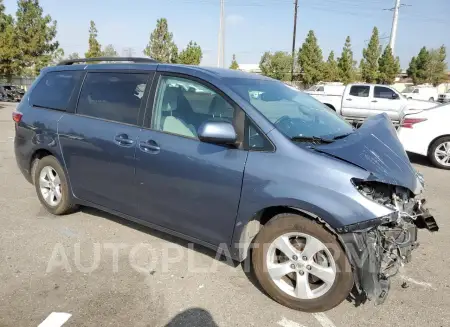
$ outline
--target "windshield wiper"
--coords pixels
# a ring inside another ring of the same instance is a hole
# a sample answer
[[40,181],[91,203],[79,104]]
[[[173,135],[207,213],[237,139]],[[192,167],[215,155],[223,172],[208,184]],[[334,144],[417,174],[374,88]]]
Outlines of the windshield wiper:
[[332,140],[336,140],[344,138],[348,136],[354,132],[349,132],[351,133],[347,133],[340,135],[338,135],[332,138]]
[[319,138],[321,137],[311,136],[295,136],[291,138],[292,141],[299,142],[304,142],[321,143],[332,143],[333,141],[334,140]]

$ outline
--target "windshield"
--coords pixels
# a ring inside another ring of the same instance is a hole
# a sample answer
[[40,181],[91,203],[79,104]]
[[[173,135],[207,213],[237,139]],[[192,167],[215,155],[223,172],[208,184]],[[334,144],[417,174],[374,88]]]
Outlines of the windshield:
[[410,86],[406,87],[403,91],[403,93],[412,93],[415,88],[413,86]]
[[[297,137],[309,137],[330,138],[351,133],[353,130],[352,126],[346,122],[333,111],[326,106],[307,94],[290,88],[279,81],[255,79],[231,78],[227,80],[228,85],[268,119],[281,132],[291,139]],[[258,92],[257,98],[253,95]]]

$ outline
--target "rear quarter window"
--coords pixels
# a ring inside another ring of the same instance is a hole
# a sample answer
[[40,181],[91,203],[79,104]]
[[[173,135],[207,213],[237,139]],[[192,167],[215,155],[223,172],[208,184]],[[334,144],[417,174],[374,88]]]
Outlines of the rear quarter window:
[[40,79],[30,95],[30,102],[33,106],[64,111],[67,110],[68,105],[71,98],[74,94],[75,87],[82,76],[83,72],[79,71],[65,71],[63,72],[48,72]]

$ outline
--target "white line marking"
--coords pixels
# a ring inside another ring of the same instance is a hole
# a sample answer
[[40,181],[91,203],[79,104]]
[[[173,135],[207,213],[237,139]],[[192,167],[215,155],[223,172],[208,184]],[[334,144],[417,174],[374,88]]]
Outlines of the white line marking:
[[399,276],[404,280],[409,282],[423,287],[432,289],[436,291],[437,289],[433,287],[433,285],[431,283],[423,282],[418,281],[412,278],[408,277],[404,275]]
[[43,322],[38,325],[38,327],[59,327],[63,325],[72,315],[68,313],[60,312],[52,312]]
[[306,327],[306,326],[299,324],[288,319],[284,317],[283,316],[281,320],[277,322],[277,324],[283,327]]
[[314,313],[312,314],[320,324],[324,327],[336,327],[332,321],[323,313]]

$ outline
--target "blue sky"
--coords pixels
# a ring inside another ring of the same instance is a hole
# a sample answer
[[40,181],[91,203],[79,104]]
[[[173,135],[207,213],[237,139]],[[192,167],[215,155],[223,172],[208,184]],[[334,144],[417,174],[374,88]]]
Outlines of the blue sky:
[[[219,21],[219,0],[80,0],[76,1],[62,0],[40,0],[45,12],[58,22],[58,39],[66,54],[73,52],[84,53],[87,49],[89,21],[94,19],[99,33],[99,40],[102,45],[113,44],[120,54],[124,49],[132,47],[134,56],[139,56],[148,42],[150,33],[155,27],[157,18],[166,17],[178,48],[183,48],[191,39],[200,44],[204,52],[202,65],[216,65]],[[340,54],[347,34],[351,36],[354,54],[358,61],[361,57],[362,49],[367,43],[374,25],[379,28],[381,37],[389,37],[393,13],[382,9],[393,7],[395,0],[299,0],[299,9],[296,48],[300,47],[309,29],[314,30],[326,59],[330,50],[334,50],[336,54]],[[239,63],[244,64],[258,63],[263,51],[290,50],[292,46],[293,12],[293,0],[225,0],[226,30],[225,61],[228,67],[234,52]],[[409,6],[401,8],[395,54],[401,57],[402,68],[406,68],[411,57],[416,54],[422,46],[435,47],[445,44],[450,54],[450,0],[401,0]],[[9,13],[14,13],[16,9],[16,0],[4,0]],[[387,38],[382,42],[389,42]]]

